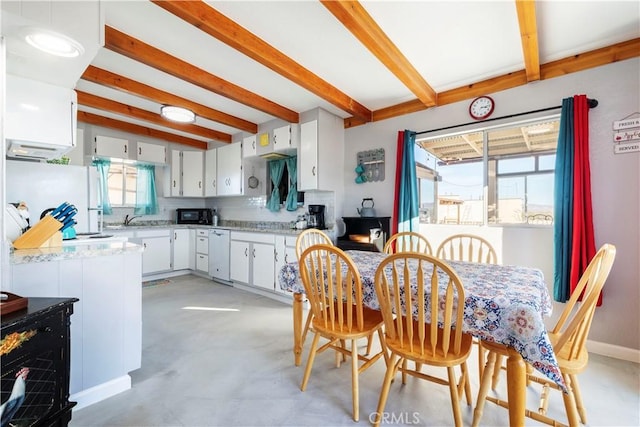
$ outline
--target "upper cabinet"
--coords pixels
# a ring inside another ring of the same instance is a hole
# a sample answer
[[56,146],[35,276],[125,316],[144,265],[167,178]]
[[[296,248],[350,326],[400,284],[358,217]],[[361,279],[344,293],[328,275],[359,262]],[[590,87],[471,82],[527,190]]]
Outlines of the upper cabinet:
[[76,146],[77,111],[77,95],[74,90],[12,75],[6,74],[6,110],[4,135],[7,141],[8,155],[14,157],[45,159],[58,158]]
[[110,157],[122,159],[129,159],[129,141],[125,139],[102,136],[95,136],[93,143],[93,147],[92,151],[95,156]]
[[249,157],[253,157],[257,155],[257,135],[252,135],[247,137],[243,138],[242,145],[242,152],[243,158]]
[[242,165],[242,143],[232,143],[217,148],[217,195],[242,195],[243,191],[242,184],[243,180]]
[[207,197],[217,196],[217,150],[215,147],[214,149],[210,149],[205,152],[205,162],[204,185],[204,196]]
[[299,144],[300,134],[300,126],[297,124],[288,124],[283,126],[277,127],[268,132],[259,133],[257,137],[257,155],[267,158],[280,158],[284,155],[285,156],[295,155]]
[[166,164],[166,147],[162,145],[138,141],[136,151],[136,160],[141,161],[157,164]]
[[187,197],[204,197],[204,192],[203,178],[204,170],[204,153],[201,151],[189,151],[171,150],[170,183],[170,195],[174,197],[178,196]]
[[300,146],[298,152],[298,191],[315,190],[335,191],[344,185],[343,180],[344,172],[342,156],[335,155],[344,151],[344,128],[343,119],[319,108],[301,115],[302,124],[300,126]]

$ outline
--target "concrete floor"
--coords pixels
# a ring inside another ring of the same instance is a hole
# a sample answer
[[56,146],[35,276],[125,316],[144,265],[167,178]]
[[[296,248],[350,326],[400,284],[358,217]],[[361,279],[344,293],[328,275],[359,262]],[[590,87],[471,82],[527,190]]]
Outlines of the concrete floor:
[[[351,414],[350,366],[347,362],[339,369],[335,367],[333,354],[328,351],[317,356],[306,392],[299,390],[311,338],[307,339],[301,368],[293,365],[291,306],[257,295],[189,275],[173,278],[171,284],[143,288],[143,344],[142,367],[132,373],[132,389],[73,413],[71,427],[90,426],[326,426],[354,425]],[[590,426],[640,426],[640,370],[637,364],[592,354],[588,368],[579,378]],[[450,426],[453,422],[448,387],[410,377],[403,387],[398,380],[392,386],[386,408],[388,425]],[[370,425],[369,418],[376,408],[385,369],[384,360],[380,360],[360,376],[360,424]],[[509,424],[506,410],[487,402],[481,424],[487,426],[501,426]],[[565,419],[560,393],[553,391],[548,415]],[[474,352],[469,361],[474,402],[478,391],[477,358]],[[532,385],[528,392],[529,406],[536,409],[540,388]],[[472,408],[462,404],[464,425],[471,425]],[[497,393],[506,400],[504,376]],[[429,369],[432,374],[447,375],[443,370]],[[527,425],[542,425],[532,420],[527,420]],[[185,307],[198,307],[207,309],[189,309]]]

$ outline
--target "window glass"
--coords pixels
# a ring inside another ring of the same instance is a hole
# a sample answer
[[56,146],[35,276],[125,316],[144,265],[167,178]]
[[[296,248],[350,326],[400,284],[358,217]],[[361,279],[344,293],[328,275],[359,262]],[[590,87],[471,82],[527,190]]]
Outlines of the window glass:
[[127,165],[120,163],[114,163],[112,162],[109,168],[108,184],[109,198],[112,206],[134,206],[136,201],[136,191],[137,171],[134,166]]
[[420,178],[418,179],[420,206],[419,210],[420,214],[420,222],[425,223],[436,223],[435,200],[435,184],[436,184],[432,178]]
[[[425,138],[416,142],[424,153],[416,152],[416,159],[434,159],[434,180],[430,184],[418,173],[421,201],[421,220],[449,224],[483,224],[486,217],[489,224],[529,223],[534,224],[551,224],[553,220],[553,200],[555,157],[559,126],[559,118],[547,119],[536,121],[525,121],[506,126],[502,125],[484,130]],[[435,215],[427,215],[427,204],[423,200],[432,197],[435,204]],[[433,188],[433,196],[428,192]],[[485,148],[483,140],[488,141]]]

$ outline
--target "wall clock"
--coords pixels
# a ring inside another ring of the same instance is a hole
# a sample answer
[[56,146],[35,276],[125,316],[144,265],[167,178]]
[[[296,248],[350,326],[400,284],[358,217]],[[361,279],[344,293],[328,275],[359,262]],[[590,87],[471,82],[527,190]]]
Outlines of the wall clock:
[[476,120],[481,120],[485,119],[491,115],[494,109],[495,105],[494,101],[491,97],[487,96],[480,96],[473,100],[469,106],[469,113],[472,118]]

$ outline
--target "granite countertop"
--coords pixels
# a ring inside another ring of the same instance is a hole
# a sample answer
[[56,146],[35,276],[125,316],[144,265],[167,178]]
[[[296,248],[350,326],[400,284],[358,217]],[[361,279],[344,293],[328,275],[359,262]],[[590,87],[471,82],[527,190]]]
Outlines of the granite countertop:
[[265,233],[298,235],[302,230],[291,228],[291,222],[264,222],[242,221],[227,220],[219,222],[219,226],[187,224],[177,224],[167,221],[137,221],[130,225],[114,224],[104,224],[104,232],[114,232],[130,230],[131,231],[154,228],[187,228],[224,229],[234,231],[259,232]]
[[86,258],[102,256],[117,255],[127,253],[143,252],[143,247],[130,242],[119,240],[121,241],[107,241],[76,244],[66,244],[60,247],[53,247],[33,249],[22,249],[18,250],[12,249],[10,253],[10,264],[18,264],[59,261],[77,258]]

